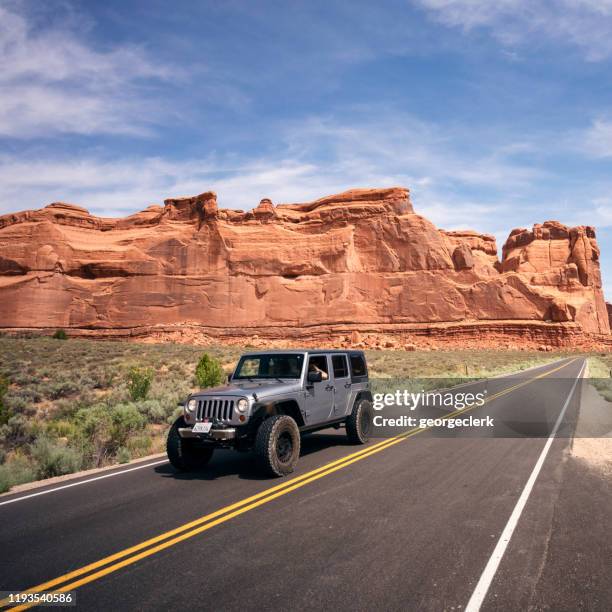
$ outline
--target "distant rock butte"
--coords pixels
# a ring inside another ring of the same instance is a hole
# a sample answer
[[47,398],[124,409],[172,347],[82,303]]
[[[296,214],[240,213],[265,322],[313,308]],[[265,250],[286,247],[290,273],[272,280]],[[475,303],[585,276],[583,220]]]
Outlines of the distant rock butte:
[[495,237],[471,231],[444,231],[414,212],[407,188],[355,189],[307,203],[275,205],[265,198],[251,212],[219,209],[215,192],[206,192],[194,197],[174,198],[123,219],[99,218],[80,207],[62,203],[0,217],[0,327],[7,331],[64,328],[84,336],[168,339],[206,343],[220,341],[261,345],[304,344],[374,346],[561,346],[610,341],[610,321],[601,286],[599,251],[592,226],[568,227],[554,221],[512,231],[498,259]]

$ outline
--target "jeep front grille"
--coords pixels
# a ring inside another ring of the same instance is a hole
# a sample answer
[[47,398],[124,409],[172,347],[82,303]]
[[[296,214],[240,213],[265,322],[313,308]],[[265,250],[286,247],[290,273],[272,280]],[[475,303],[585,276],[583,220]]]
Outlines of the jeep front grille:
[[234,408],[234,400],[210,399],[206,399],[198,401],[197,412],[197,420],[203,420],[204,418],[211,419],[218,419],[226,421],[232,420]]

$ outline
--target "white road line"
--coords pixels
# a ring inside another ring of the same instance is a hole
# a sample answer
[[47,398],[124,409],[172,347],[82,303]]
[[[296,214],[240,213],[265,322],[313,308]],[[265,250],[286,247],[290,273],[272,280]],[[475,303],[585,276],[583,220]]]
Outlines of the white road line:
[[485,598],[518,522],[546,458],[555,436],[561,423],[579,380],[581,378],[586,365],[585,361],[573,385],[542,451],[521,494],[486,566],[465,609],[465,612],[478,612]]
[[15,498],[0,502],[0,506],[6,505],[39,496],[77,486],[112,477],[121,475],[130,472],[165,463],[168,463],[167,459],[163,459],[158,461],[111,473],[64,485]]

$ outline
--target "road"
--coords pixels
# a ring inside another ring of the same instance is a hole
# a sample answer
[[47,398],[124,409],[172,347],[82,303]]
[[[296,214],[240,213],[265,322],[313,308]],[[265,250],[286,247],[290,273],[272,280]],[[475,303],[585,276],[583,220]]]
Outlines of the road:
[[[562,496],[582,496],[588,509],[588,492],[580,490],[580,480],[564,481],[567,450],[572,436],[507,437],[445,436],[431,429],[397,439],[376,439],[366,447],[349,446],[341,431],[330,430],[306,437],[297,471],[287,480],[262,479],[249,455],[218,451],[205,472],[189,475],[178,474],[165,462],[130,471],[118,467],[114,476],[54,491],[31,497],[24,493],[0,498],[0,589],[21,591],[52,581],[51,587],[75,590],[78,610],[161,610],[190,607],[205,610],[464,610],[470,601],[471,609],[500,610],[547,609],[554,600],[554,609],[612,609],[612,593],[604,577],[606,561],[586,555],[576,569],[576,550],[564,544],[553,557],[549,554],[557,531],[572,530],[571,515],[557,513]],[[543,408],[556,419],[565,407],[563,421],[573,422],[579,401],[583,359],[568,359],[510,378],[499,379],[487,405],[470,411],[474,416],[489,414],[510,423],[518,423],[529,411]],[[583,570],[590,576],[592,591],[581,589],[575,601],[572,588],[559,603],[557,575],[579,581]],[[512,520],[516,523],[497,563],[494,558]],[[606,526],[586,525],[608,538]]]

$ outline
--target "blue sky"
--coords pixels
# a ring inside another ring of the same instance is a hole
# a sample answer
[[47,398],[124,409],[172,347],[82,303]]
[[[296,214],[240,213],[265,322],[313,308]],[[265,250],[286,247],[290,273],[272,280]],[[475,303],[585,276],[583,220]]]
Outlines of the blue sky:
[[303,201],[352,187],[403,185],[410,188],[416,210],[448,230],[467,227],[496,234],[500,248],[510,230],[554,218],[568,224],[591,224],[597,227],[607,294],[612,295],[612,0],[446,0],[318,2],[174,1],[37,2],[0,0],[0,213],[39,207],[58,200],[82,204],[98,215],[126,215],[168,197],[217,190],[221,207],[252,208],[265,196],[276,202]]

